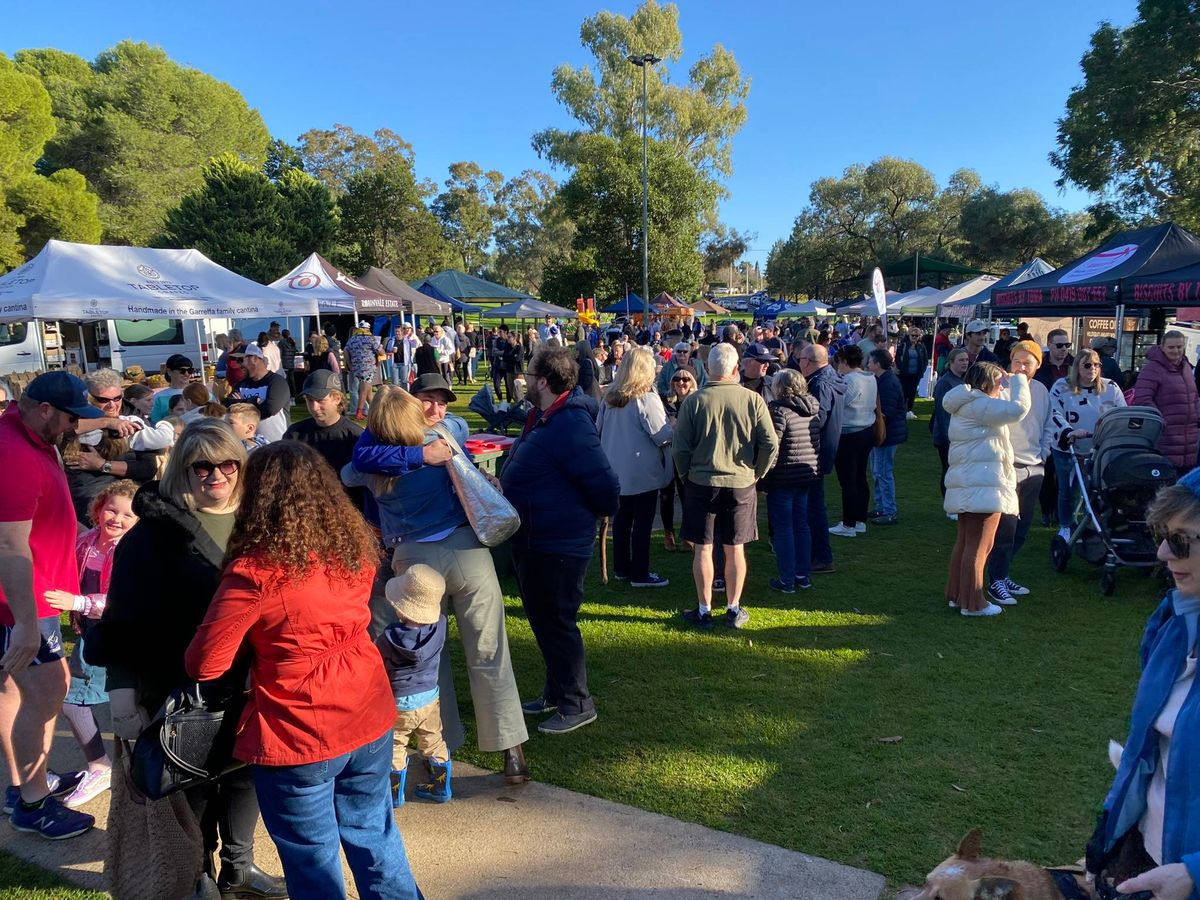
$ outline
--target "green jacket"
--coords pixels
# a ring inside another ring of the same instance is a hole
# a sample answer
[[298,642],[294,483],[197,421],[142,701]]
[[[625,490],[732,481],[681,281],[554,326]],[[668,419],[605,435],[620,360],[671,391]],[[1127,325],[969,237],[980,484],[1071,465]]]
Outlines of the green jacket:
[[767,405],[758,394],[743,387],[738,382],[710,381],[705,387],[686,398],[679,411],[672,444],[676,469],[680,477],[705,486],[739,488],[751,486],[771,469],[778,452],[778,442]]

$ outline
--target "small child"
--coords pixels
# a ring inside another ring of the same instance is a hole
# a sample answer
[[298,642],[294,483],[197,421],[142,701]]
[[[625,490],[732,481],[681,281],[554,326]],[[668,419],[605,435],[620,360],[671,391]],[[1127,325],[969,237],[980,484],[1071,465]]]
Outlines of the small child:
[[90,665],[83,660],[82,647],[88,630],[101,616],[105,608],[114,552],[119,541],[139,521],[132,509],[132,500],[139,486],[130,479],[122,479],[109,484],[93,499],[88,513],[94,527],[79,538],[75,547],[80,576],[80,596],[61,590],[48,590],[44,596],[48,604],[57,610],[69,612],[73,628],[78,637],[69,660],[70,686],[61,709],[87,759],[87,772],[76,788],[64,801],[66,806],[77,809],[110,788],[111,766],[92,708],[108,701],[105,668]]
[[451,799],[451,763],[442,733],[438,681],[440,657],[446,639],[447,623],[441,612],[441,602],[446,590],[444,579],[435,569],[423,564],[414,564],[401,574],[388,580],[384,590],[398,620],[387,627],[377,641],[392,686],[398,713],[393,738],[392,800],[394,808],[403,805],[407,765],[407,748],[410,735],[415,735],[419,752],[426,758],[432,781],[417,784],[416,797],[443,803]]
[[264,436],[257,434],[257,428],[262,416],[257,407],[249,403],[235,403],[229,407],[226,418],[236,434],[247,450],[251,451],[269,442]]

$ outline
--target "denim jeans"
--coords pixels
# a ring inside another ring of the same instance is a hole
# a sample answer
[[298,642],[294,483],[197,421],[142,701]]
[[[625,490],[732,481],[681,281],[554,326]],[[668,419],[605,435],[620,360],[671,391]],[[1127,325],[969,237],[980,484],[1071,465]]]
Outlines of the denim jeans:
[[294,900],[327,900],[346,897],[338,844],[342,846],[360,897],[382,900],[419,900],[422,896],[415,883],[400,834],[393,817],[389,781],[391,763],[392,733],[390,728],[382,735],[350,752],[325,761],[293,766],[254,766],[254,779],[262,818],[280,856],[290,897]]
[[897,512],[895,493],[894,468],[896,445],[884,447],[874,447],[871,452],[871,466],[874,483],[875,510],[878,515],[894,516]]
[[401,386],[407,389],[411,366],[400,363],[396,363],[393,368],[393,377],[392,384]]
[[1071,527],[1074,520],[1076,486],[1074,482],[1074,471],[1072,454],[1054,449],[1052,453],[1057,484],[1057,513],[1060,527]]
[[768,518],[773,532],[772,542],[777,561],[780,580],[786,585],[792,585],[797,577],[808,577],[811,571],[812,545],[808,514],[810,487],[806,485],[796,487],[774,488],[767,491]]
[[824,477],[821,477],[810,487],[807,506],[809,528],[811,540],[811,565],[830,565],[833,561],[833,553],[828,531],[829,525],[825,500]]

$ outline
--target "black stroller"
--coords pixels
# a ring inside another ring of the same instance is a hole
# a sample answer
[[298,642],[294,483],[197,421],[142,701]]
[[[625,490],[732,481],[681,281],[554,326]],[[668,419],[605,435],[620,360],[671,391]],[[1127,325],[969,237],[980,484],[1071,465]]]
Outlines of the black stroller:
[[474,396],[467,407],[481,416],[486,422],[490,432],[507,436],[510,428],[522,428],[532,407],[531,402],[524,400],[515,404],[504,404],[496,402],[491,385],[485,384]]
[[1051,544],[1051,563],[1056,572],[1065,571],[1073,552],[1093,565],[1104,565],[1099,585],[1103,596],[1114,594],[1118,567],[1157,568],[1157,546],[1145,522],[1145,509],[1160,488],[1174,483],[1178,474],[1170,461],[1155,449],[1164,425],[1161,414],[1151,406],[1118,407],[1102,414],[1096,425],[1090,454],[1072,447],[1073,477],[1080,489],[1073,522],[1065,523],[1071,532],[1068,540],[1056,535]]

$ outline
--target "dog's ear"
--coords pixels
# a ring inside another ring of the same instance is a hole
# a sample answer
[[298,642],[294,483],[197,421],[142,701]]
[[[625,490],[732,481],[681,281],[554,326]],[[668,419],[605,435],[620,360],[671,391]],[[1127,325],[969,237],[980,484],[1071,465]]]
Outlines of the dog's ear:
[[1023,894],[1018,883],[1012,879],[994,876],[984,876],[974,883],[973,887],[972,900],[1022,900]]
[[956,856],[961,859],[968,860],[974,860],[979,858],[982,844],[982,835],[980,829],[976,828],[970,831],[960,842],[959,846],[956,852]]

